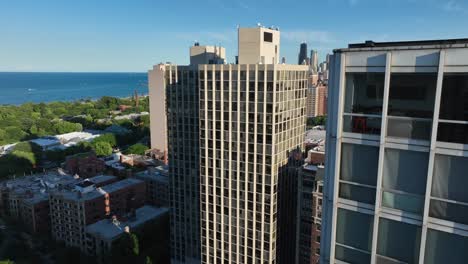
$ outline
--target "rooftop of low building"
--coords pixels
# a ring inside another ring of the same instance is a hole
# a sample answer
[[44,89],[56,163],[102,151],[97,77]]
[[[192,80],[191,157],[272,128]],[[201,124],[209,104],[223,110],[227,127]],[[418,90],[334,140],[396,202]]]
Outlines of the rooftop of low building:
[[95,184],[99,184],[105,182],[117,179],[117,177],[116,176],[108,175],[99,175],[86,179],[89,181]]
[[361,51],[383,50],[394,49],[420,49],[443,48],[468,48],[468,38],[462,38],[458,39],[447,39],[425,40],[402,41],[386,42],[379,42],[368,40],[362,43],[355,43],[349,44],[347,48],[335,49],[334,52]]
[[150,180],[156,180],[165,182],[169,182],[167,166],[159,166],[157,167],[150,167],[146,170],[141,172],[136,173],[135,176],[139,178],[142,178]]
[[74,201],[83,201],[95,199],[106,194],[112,193],[119,190],[138,184],[143,183],[143,181],[138,179],[132,178],[128,178],[123,180],[115,182],[111,184],[100,187],[95,187],[94,184],[85,186],[75,185],[79,187],[74,189],[70,188],[59,190],[53,193],[54,196],[58,196],[64,199]]
[[144,224],[169,212],[169,208],[158,208],[151,206],[146,205],[142,207],[137,209],[133,217],[128,218],[128,220],[120,222],[119,219],[105,219],[97,222],[86,227],[87,233],[105,240],[112,240],[116,238],[125,232],[125,228],[127,227],[131,230],[140,226]]
[[21,199],[26,203],[35,204],[35,203],[47,200],[50,192],[58,189],[64,187],[73,185],[81,181],[80,177],[75,177],[65,173],[62,169],[49,171],[46,172],[30,175],[9,180],[0,183],[0,188],[6,190],[10,193],[10,197]]

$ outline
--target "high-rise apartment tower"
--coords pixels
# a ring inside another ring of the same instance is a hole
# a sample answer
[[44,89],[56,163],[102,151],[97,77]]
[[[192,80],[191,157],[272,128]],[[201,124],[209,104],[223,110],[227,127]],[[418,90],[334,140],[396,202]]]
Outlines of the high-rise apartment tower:
[[305,103],[308,66],[278,64],[279,52],[279,30],[271,28],[239,28],[239,64],[223,64],[213,61],[188,66],[158,65],[149,74],[156,74],[161,78],[158,82],[165,91],[162,95],[166,103],[171,212],[171,258],[173,263],[277,263],[294,255],[295,251],[287,239],[281,239],[287,233],[294,234],[295,230],[289,230],[287,225],[281,226],[277,223],[287,223],[288,215],[280,210],[279,199],[295,199],[296,193],[289,195],[289,189],[284,187],[295,185],[296,178],[288,176],[287,163],[291,150],[302,149],[305,126]]
[[361,44],[351,44],[348,48],[335,50],[330,59],[330,82],[327,127],[327,136],[324,219],[322,227],[321,251],[322,263],[427,263],[466,263],[468,256],[468,196],[467,187],[468,154],[468,39],[377,43],[371,41]]
[[[288,176],[287,164],[291,150],[302,149],[305,126],[305,104],[308,66],[278,64],[199,65],[200,91],[200,129],[201,215],[202,263],[282,263],[294,256],[294,250],[283,236],[295,231],[279,223],[288,223],[287,215],[279,209],[279,190],[284,190],[282,199],[295,199],[296,195],[288,197],[283,187],[297,183]],[[247,39],[243,35],[244,29],[239,29],[239,39]],[[242,46],[240,50],[239,62],[246,61],[242,57]]]
[[167,142],[169,173],[169,188],[171,235],[171,263],[200,263],[201,258],[200,237],[200,194],[199,149],[199,115],[198,64],[224,63],[225,57],[225,49],[221,47],[209,46],[200,46],[197,42],[190,50],[190,66],[181,66],[162,64],[157,65],[148,72],[151,113],[151,140],[157,142]]

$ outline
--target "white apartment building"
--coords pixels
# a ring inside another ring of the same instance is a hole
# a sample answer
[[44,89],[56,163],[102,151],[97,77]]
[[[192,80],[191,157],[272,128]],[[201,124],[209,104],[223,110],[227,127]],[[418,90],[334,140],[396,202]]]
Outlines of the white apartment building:
[[[280,191],[285,185],[296,184],[289,182],[286,167],[290,152],[298,148],[302,150],[305,127],[305,106],[308,66],[276,64],[263,65],[257,64],[246,64],[242,65],[199,65],[200,91],[200,178],[202,263],[288,263],[279,259],[289,259],[288,254],[294,256],[294,250],[290,251],[287,244],[280,242],[282,237],[296,230],[281,224],[287,217],[280,209],[280,198]],[[295,193],[291,198],[297,198]]]
[[[286,217],[277,207],[281,207],[278,196],[286,193],[277,190],[292,183],[285,170],[290,151],[303,148],[303,137],[305,130],[305,106],[308,72],[308,66],[278,64],[280,31],[273,28],[258,27],[254,28],[239,28],[239,64],[224,64],[224,48],[205,49],[194,46],[191,50],[191,65],[183,66],[160,64],[149,71],[150,85],[150,103],[151,107],[152,139],[155,143],[166,139],[168,152],[171,235],[171,263],[279,263],[277,259],[286,257],[290,252],[294,256],[295,251],[286,246],[281,250],[287,239],[280,240],[282,232],[295,231],[277,225]],[[153,132],[153,124],[163,119],[165,123],[155,124]],[[216,59],[205,53],[212,51]],[[160,145],[155,148],[165,148],[164,141]],[[161,113],[166,113],[166,118],[161,117]]]
[[352,44],[347,48],[335,50],[330,59],[330,71],[327,132],[326,167],[321,257],[322,263],[424,263],[428,264],[449,263],[466,263],[468,259],[468,143],[468,39],[452,40],[376,43],[371,41],[361,44]]

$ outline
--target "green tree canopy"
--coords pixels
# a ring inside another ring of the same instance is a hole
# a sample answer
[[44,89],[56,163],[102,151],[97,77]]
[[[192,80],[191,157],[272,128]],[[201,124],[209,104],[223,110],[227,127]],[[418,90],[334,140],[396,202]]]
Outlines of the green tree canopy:
[[140,143],[138,143],[129,147],[125,152],[125,154],[131,154],[144,155],[146,150],[150,149],[146,146]]
[[95,142],[106,142],[110,144],[113,147],[117,146],[117,140],[115,135],[111,133],[107,133],[98,137],[93,140]]
[[83,130],[83,128],[81,124],[77,123],[73,123],[65,121],[60,121],[56,123],[53,126],[56,134],[63,134],[73,132],[79,132]]
[[110,263],[114,263],[118,264],[122,263],[136,263],[141,261],[139,254],[140,253],[138,237],[132,233],[125,233],[122,237],[117,240],[113,245],[111,251]]
[[145,264],[153,264],[152,260],[151,259],[149,256],[147,256],[145,262]]
[[321,125],[319,126],[324,126],[326,125],[326,121],[327,117],[325,116],[319,116],[315,117],[311,117],[307,119],[307,126],[311,127]]
[[108,156],[112,154],[112,146],[107,142],[98,141],[96,142],[92,142],[91,145],[97,156],[103,157],[104,156]]

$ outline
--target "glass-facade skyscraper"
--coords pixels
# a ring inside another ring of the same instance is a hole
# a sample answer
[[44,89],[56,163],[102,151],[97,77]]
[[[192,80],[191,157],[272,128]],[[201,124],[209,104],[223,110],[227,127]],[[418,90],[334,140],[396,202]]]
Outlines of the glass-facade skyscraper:
[[348,48],[335,50],[330,62],[329,98],[327,128],[326,169],[321,249],[323,263],[464,263],[468,258],[468,192],[466,192],[468,164],[468,53],[468,40],[430,41],[350,44]]

